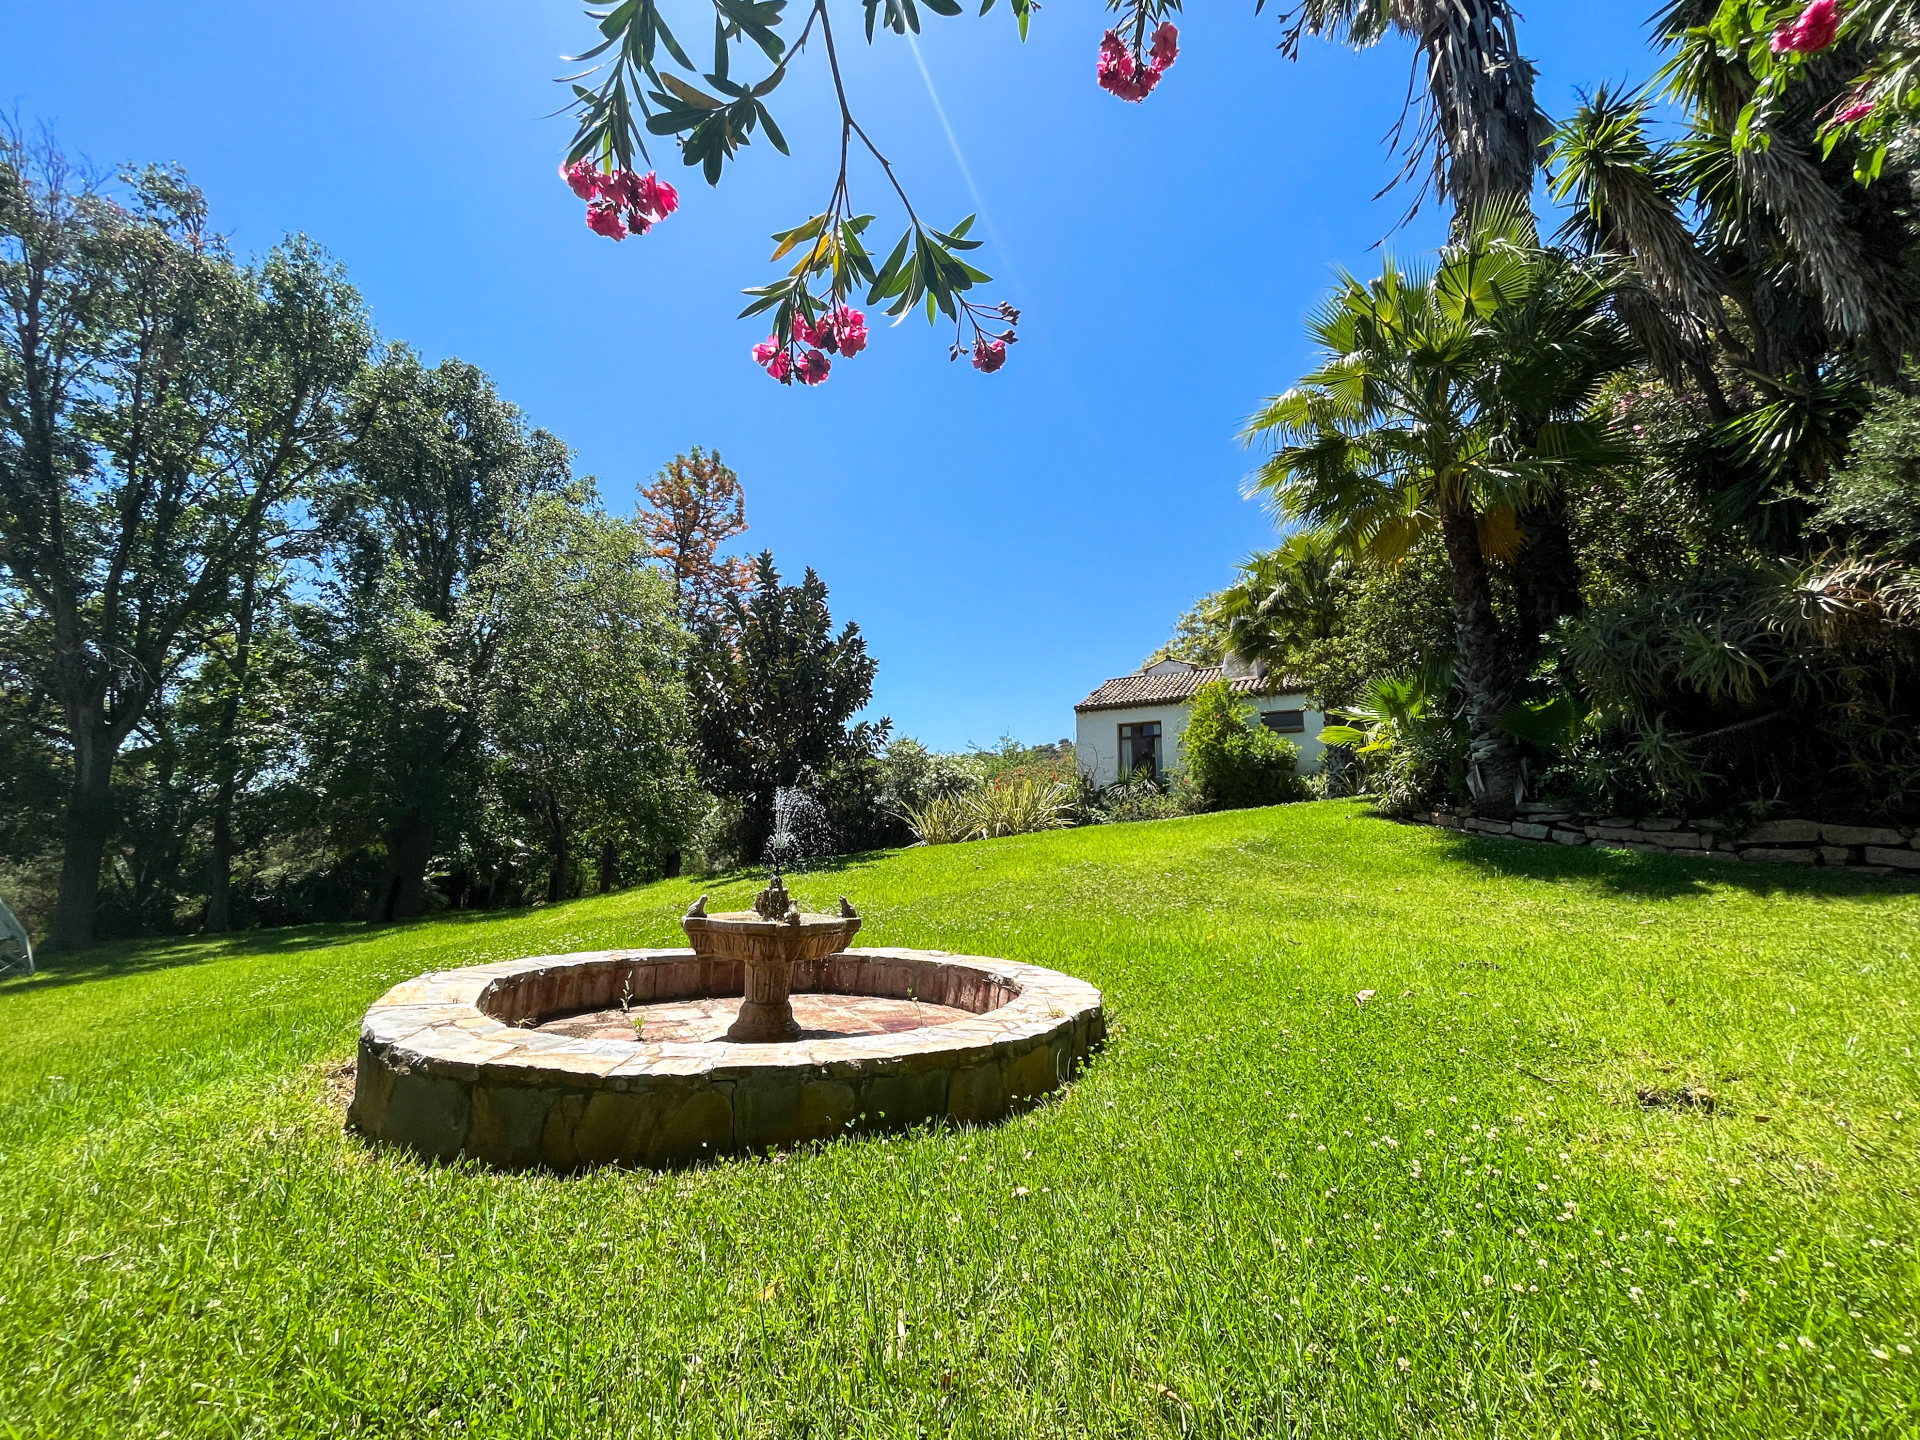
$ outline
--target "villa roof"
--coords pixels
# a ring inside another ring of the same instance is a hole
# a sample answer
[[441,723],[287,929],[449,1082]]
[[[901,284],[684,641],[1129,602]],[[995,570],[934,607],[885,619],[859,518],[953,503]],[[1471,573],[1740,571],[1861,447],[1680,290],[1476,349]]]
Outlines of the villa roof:
[[1181,703],[1192,700],[1203,685],[1225,678],[1235,694],[1248,697],[1305,692],[1302,682],[1295,677],[1268,675],[1226,676],[1222,667],[1185,665],[1178,662],[1161,662],[1149,670],[1107,680],[1074,708],[1079,712]]

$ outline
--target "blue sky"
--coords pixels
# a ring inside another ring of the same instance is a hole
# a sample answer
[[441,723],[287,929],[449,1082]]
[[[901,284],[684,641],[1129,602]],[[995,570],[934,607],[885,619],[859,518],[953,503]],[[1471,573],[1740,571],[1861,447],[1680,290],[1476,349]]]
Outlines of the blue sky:
[[[754,145],[714,192],[663,149],[655,158],[683,193],[683,209],[645,238],[617,245],[591,235],[554,169],[569,133],[552,78],[590,33],[577,5],[557,0],[332,0],[327,4],[0,1],[0,99],[97,164],[177,159],[209,194],[215,223],[243,253],[303,230],[344,261],[383,335],[482,365],[533,420],[566,438],[614,511],[630,510],[634,485],[690,445],[716,447],[744,479],[753,549],[769,545],[786,571],[813,565],[830,587],[836,618],[858,620],[880,665],[873,711],[939,748],[1071,734],[1073,702],[1156,647],[1182,610],[1273,534],[1266,515],[1239,494],[1251,458],[1234,436],[1259,397],[1285,388],[1308,360],[1301,323],[1338,265],[1369,270],[1379,241],[1404,254],[1433,244],[1441,221],[1431,209],[1394,234],[1409,194],[1373,198],[1395,169],[1382,144],[1407,89],[1411,52],[1395,42],[1360,57],[1320,44],[1291,65],[1277,54],[1278,25],[1246,3],[1198,5],[1181,19],[1182,57],[1144,105],[1125,104],[1096,89],[1092,72],[1106,11],[1088,3],[1048,3],[1022,46],[1003,4],[985,18],[930,19],[919,47],[986,210],[977,262],[1026,316],[1007,368],[990,378],[946,359],[948,332],[909,320],[813,390],[774,385],[746,354],[764,329],[735,317],[741,287],[772,279],[767,235],[823,208],[838,135],[817,52],[774,98],[793,158]],[[859,7],[844,2],[837,30],[855,107],[929,220],[951,222],[975,207],[907,42],[858,40]],[[1578,88],[1651,75],[1641,4],[1536,0],[1521,29],[1549,112],[1565,115]],[[877,171],[856,171],[855,199],[890,237],[899,228]],[[707,8],[669,0],[668,15]]]

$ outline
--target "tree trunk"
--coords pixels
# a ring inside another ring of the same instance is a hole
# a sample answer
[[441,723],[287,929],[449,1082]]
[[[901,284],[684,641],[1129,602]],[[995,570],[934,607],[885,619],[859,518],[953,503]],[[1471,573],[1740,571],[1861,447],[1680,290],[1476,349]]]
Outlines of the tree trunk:
[[229,692],[223,705],[217,734],[219,774],[206,879],[207,899],[203,929],[209,933],[224,933],[231,928],[232,813],[239,766],[236,744],[239,714],[248,678],[256,596],[256,569],[254,552],[258,544],[257,529],[250,540],[235,628],[235,652],[229,679]]
[[617,851],[612,839],[607,839],[602,842],[599,866],[599,892],[603,894],[610,893],[617,885]]
[[75,725],[71,731],[74,744],[74,777],[63,822],[63,855],[56,902],[47,949],[67,952],[92,946],[102,861],[114,820],[110,786],[112,761],[118,746],[92,726]]
[[433,828],[419,812],[410,812],[386,833],[387,858],[376,892],[372,920],[385,922],[421,915],[425,908],[425,871],[432,858],[435,839]]
[[1489,816],[1511,816],[1521,795],[1517,741],[1497,723],[1510,702],[1510,673],[1492,603],[1486,562],[1480,547],[1477,518],[1471,506],[1443,499],[1441,507],[1442,533],[1449,557],[1456,636],[1455,679],[1463,694],[1471,738],[1467,757],[1468,785],[1478,806]]
[[1520,651],[1522,669],[1530,669],[1540,650],[1540,638],[1550,632],[1560,619],[1584,609],[1581,569],[1569,533],[1565,497],[1556,493],[1520,510],[1518,524],[1527,538],[1515,562],[1514,577],[1522,636]]
[[207,894],[202,930],[207,933],[225,933],[231,929],[231,858],[233,850],[231,828],[232,793],[230,782],[223,780],[216,803],[211,830],[211,841],[205,880]]
[[570,836],[564,823],[556,821],[551,827],[554,857],[547,890],[547,899],[550,904],[557,904],[567,898],[570,866]]

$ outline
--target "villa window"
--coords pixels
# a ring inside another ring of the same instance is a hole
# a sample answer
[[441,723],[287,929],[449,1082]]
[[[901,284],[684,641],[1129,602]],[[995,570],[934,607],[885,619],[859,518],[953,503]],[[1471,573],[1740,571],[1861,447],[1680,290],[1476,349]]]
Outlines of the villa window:
[[1263,723],[1267,728],[1283,734],[1299,734],[1305,731],[1305,711],[1300,709],[1264,711],[1261,718]]
[[1159,749],[1162,727],[1157,721],[1119,725],[1120,777],[1128,780],[1143,770],[1151,778],[1157,780],[1161,773]]

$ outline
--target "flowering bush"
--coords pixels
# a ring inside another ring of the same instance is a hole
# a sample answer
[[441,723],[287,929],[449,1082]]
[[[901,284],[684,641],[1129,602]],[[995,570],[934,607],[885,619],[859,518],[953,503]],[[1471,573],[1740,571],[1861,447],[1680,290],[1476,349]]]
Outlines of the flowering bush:
[[678,208],[680,198],[674,187],[650,172],[643,176],[625,168],[603,171],[585,159],[561,167],[560,174],[576,196],[587,201],[586,225],[596,233],[619,242],[630,234],[640,235]]

